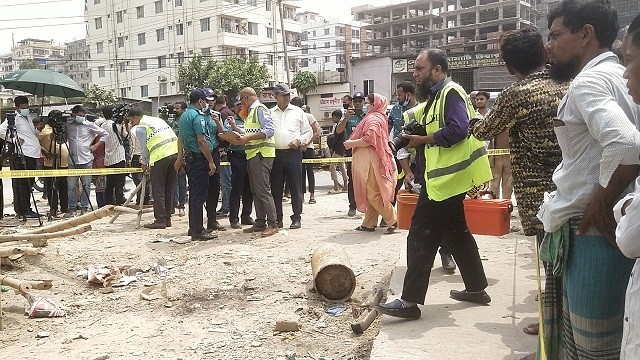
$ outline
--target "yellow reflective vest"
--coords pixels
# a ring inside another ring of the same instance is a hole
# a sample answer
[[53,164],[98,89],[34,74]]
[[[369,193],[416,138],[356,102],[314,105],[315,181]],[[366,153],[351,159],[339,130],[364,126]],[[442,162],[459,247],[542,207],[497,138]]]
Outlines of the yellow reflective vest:
[[[435,201],[442,201],[454,196],[464,193],[492,179],[492,175],[486,149],[483,142],[473,136],[469,136],[462,141],[448,148],[435,145],[429,145],[425,146],[424,154],[426,166],[425,171],[426,190],[429,198]],[[427,102],[422,103],[404,113],[409,121],[415,119],[422,124],[426,124],[427,134],[432,134],[445,127],[445,100],[449,91],[456,91],[465,102],[469,119],[475,117],[475,111],[468,99],[466,92],[459,84],[447,79],[442,89],[436,93],[436,97],[429,109],[425,109]]]
[[163,120],[157,117],[143,116],[138,126],[144,127],[146,131],[146,143],[149,154],[149,166],[153,166],[155,162],[167,157],[178,153],[178,148],[177,137],[169,125]]
[[[259,153],[260,153],[262,157],[269,158],[275,158],[275,141],[273,137],[255,140],[251,140],[245,147],[246,159],[248,160],[254,157]],[[246,134],[250,134],[259,132],[261,128],[258,116],[258,108],[262,109],[264,113],[268,113],[267,106],[260,104],[256,107],[250,109],[244,124],[244,130]]]

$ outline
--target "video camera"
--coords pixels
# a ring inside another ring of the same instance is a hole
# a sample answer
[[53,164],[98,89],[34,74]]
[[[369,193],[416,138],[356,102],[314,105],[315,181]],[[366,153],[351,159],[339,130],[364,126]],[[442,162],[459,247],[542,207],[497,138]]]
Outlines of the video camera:
[[415,135],[426,136],[427,134],[426,127],[415,120],[409,121],[409,123],[402,127],[402,131],[388,143],[392,151],[396,152],[400,149],[405,147],[409,144],[409,140],[401,135],[405,134],[410,135]]
[[158,116],[165,121],[170,124],[174,123],[177,115],[175,111],[174,106],[173,104],[166,104],[158,109]]
[[113,115],[112,120],[117,124],[122,124],[126,119],[128,115],[128,113],[132,106],[129,104],[120,104],[116,106],[115,106],[113,110]]
[[63,112],[59,110],[51,110],[48,114],[46,120],[46,124],[56,131],[60,132],[64,132],[66,128],[66,125],[70,120],[72,116],[70,112],[67,111]]

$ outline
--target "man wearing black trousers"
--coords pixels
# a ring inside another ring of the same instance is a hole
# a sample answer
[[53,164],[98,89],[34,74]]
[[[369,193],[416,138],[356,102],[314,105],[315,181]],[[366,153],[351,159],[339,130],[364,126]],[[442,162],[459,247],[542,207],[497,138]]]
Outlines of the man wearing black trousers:
[[301,217],[303,200],[301,175],[302,171],[302,152],[300,146],[309,142],[312,136],[312,129],[302,109],[290,103],[290,90],[286,84],[277,84],[274,89],[277,105],[270,110],[275,126],[275,148],[276,155],[271,173],[271,191],[275,203],[278,225],[279,229],[283,227],[283,216],[282,201],[285,177],[290,189],[293,213],[291,217],[292,222],[289,228],[296,229],[301,228]]

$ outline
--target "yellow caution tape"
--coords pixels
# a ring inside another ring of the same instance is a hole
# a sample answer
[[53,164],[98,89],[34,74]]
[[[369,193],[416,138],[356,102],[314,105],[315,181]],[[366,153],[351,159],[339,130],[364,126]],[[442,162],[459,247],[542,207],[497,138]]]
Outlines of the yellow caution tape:
[[301,161],[305,164],[309,164],[330,163],[336,163],[351,162],[353,158],[349,157],[338,157],[334,158],[326,158],[308,159],[304,159]]
[[508,155],[510,154],[510,150],[508,149],[488,149],[487,152],[489,156],[502,155]]
[[60,169],[38,170],[10,170],[0,171],[0,178],[21,178],[44,177],[55,177],[76,176],[99,175],[121,174],[136,173],[142,172],[142,169],[138,168],[101,168],[97,169]]

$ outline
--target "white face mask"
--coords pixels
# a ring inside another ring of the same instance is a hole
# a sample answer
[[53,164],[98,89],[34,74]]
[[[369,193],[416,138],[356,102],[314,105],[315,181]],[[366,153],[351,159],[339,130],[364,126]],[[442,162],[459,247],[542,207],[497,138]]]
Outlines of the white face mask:
[[28,116],[30,112],[29,109],[20,109],[19,113],[24,117],[27,117]]
[[402,105],[402,106],[406,106],[405,107],[409,104],[409,100],[410,102],[408,95],[407,97],[406,95],[405,100]]
[[85,119],[85,117],[81,116],[76,116],[75,120],[76,122],[76,123],[80,124],[84,123]]

